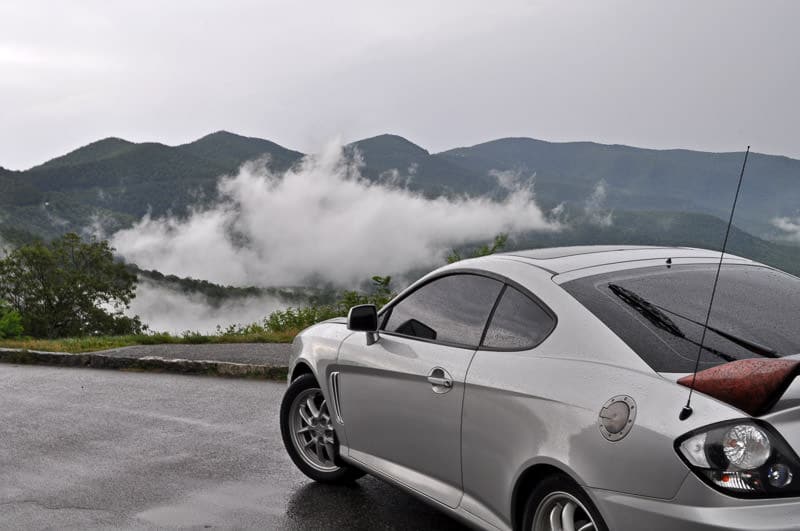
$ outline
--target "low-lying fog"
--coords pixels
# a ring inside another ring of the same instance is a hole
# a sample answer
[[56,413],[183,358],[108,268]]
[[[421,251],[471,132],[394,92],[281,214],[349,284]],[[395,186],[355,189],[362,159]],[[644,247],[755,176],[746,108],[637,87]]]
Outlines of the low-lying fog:
[[247,324],[261,321],[274,310],[286,308],[289,304],[270,296],[235,299],[218,306],[210,304],[204,295],[196,294],[187,294],[163,287],[143,278],[137,287],[136,298],[132,301],[129,313],[140,317],[143,323],[147,324],[152,331],[170,333],[179,335],[186,331],[206,333],[215,333],[217,325],[223,328],[233,324]]
[[[270,172],[264,160],[245,164],[236,176],[221,176],[219,183],[220,200],[213,208],[195,208],[188,217],[144,218],[130,228],[113,234],[112,244],[120,255],[142,268],[234,286],[270,286],[303,285],[311,279],[322,279],[350,289],[373,275],[397,275],[444,264],[447,253],[454,247],[471,242],[489,241],[500,232],[551,231],[560,230],[559,209],[545,213],[537,204],[532,185],[506,172],[496,174],[499,183],[511,192],[500,202],[484,198],[429,199],[402,187],[373,183],[361,177],[359,160],[346,157],[340,143],[332,143],[320,155],[307,157],[301,164],[280,176]],[[201,296],[191,297],[144,282],[131,309],[155,330],[177,332],[188,330],[212,331],[217,324],[254,322],[286,304],[273,298],[243,301],[212,309]],[[586,209],[596,208],[606,192],[601,186]]]

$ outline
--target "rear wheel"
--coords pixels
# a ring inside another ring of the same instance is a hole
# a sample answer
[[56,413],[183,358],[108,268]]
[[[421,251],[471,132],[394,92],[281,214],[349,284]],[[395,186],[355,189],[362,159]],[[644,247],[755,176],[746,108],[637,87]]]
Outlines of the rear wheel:
[[281,406],[280,421],[282,436],[286,449],[294,463],[305,475],[319,482],[332,483],[344,483],[351,482],[364,475],[361,471],[343,464],[339,460],[339,446],[328,406],[320,387],[313,375],[305,374],[293,381],[285,393]]
[[523,529],[527,531],[609,531],[599,513],[583,490],[573,481],[565,476],[557,475],[544,479],[533,491],[528,499],[525,510],[523,524]]

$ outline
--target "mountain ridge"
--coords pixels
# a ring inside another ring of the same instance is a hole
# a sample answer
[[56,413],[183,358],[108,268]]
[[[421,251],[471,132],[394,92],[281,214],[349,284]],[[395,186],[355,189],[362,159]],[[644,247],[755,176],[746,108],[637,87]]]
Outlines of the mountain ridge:
[[[563,203],[578,208],[591,198],[601,184],[606,207],[614,209],[644,211],[662,210],[711,214],[726,219],[743,155],[738,152],[715,153],[684,149],[656,149],[592,142],[553,142],[525,137],[508,137],[434,153],[400,135],[387,133],[357,140],[344,146],[345,155],[360,154],[362,176],[375,182],[405,187],[430,197],[486,196],[497,199],[509,193],[498,181],[495,172],[508,173],[522,183],[534,184],[538,202],[547,210]],[[133,142],[117,137],[108,137],[85,145],[23,172],[0,169],[0,224],[22,227],[46,237],[85,227],[100,213],[111,220],[111,227],[124,226],[148,212],[155,216],[184,213],[193,205],[214,201],[218,177],[235,173],[243,162],[265,156],[270,168],[279,174],[299,162],[305,154],[265,139],[220,130],[186,143],[172,146],[156,142]],[[796,216],[800,198],[800,161],[789,157],[751,153],[736,222],[755,235],[772,238],[779,235],[769,221],[775,217]]]
[[118,137],[106,137],[75,149],[63,155],[50,159],[39,165],[33,167],[25,171],[34,171],[38,169],[45,169],[76,165],[83,163],[110,158],[128,149],[131,149],[138,144],[129,141]]
[[[440,155],[467,149],[475,148],[496,142],[523,140],[530,140],[554,146],[567,145],[590,145],[614,148],[637,150],[648,152],[682,152],[718,155],[743,154],[745,150],[737,151],[712,151],[678,147],[658,148],[616,143],[606,143],[588,140],[553,141],[524,136],[511,136],[492,139],[469,145],[461,145],[435,152],[427,150],[416,143],[396,133],[383,133],[350,142],[349,145],[383,137],[394,137],[405,141],[432,155]],[[223,129],[212,132],[187,142],[176,144],[170,144],[152,141],[140,143],[155,143],[164,145],[168,147],[181,147],[193,144],[201,140],[221,134],[247,139],[265,141],[279,146],[290,151],[303,154],[302,152],[288,148],[274,141],[254,136],[240,135]],[[76,148],[63,155],[56,156],[30,168],[13,170],[0,164],[0,170],[15,172],[25,172],[63,157],[81,149],[106,140],[118,140],[131,144],[141,144],[119,137],[111,136],[97,140]],[[795,162],[800,162],[800,158],[796,158],[781,154],[751,151],[751,154],[785,159]]]

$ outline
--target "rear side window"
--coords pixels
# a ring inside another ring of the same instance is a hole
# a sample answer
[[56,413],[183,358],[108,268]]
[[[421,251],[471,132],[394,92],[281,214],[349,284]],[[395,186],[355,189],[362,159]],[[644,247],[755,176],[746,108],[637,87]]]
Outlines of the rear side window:
[[502,282],[486,277],[468,274],[456,274],[437,279],[419,288],[393,306],[390,314],[383,327],[385,331],[427,340],[467,346],[477,348],[490,313],[503,286]]
[[492,348],[515,350],[522,350],[532,348],[541,343],[555,326],[555,320],[536,302],[512,286],[507,286],[497,306],[486,333],[482,346]]

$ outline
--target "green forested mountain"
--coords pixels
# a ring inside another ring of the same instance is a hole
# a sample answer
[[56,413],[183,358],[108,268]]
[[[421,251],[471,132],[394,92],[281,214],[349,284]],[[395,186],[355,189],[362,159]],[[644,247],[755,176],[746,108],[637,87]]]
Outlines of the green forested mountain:
[[0,230],[21,229],[47,238],[69,231],[79,232],[99,221],[108,232],[126,226],[148,213],[158,217],[170,212],[180,215],[191,205],[214,200],[218,176],[234,173],[243,162],[265,156],[271,169],[283,172],[303,155],[265,140],[240,136],[225,132],[217,132],[191,143],[173,147],[157,143],[134,143],[116,138],[108,138],[88,145],[23,172],[0,171]]
[[178,146],[178,150],[206,161],[210,161],[224,168],[226,173],[235,172],[242,163],[265,155],[269,156],[271,168],[276,171],[284,171],[303,157],[302,153],[285,148],[273,142],[258,138],[240,136],[224,131],[220,131],[208,135],[190,143]]
[[[519,171],[523,175],[535,175],[537,193],[541,199],[550,202],[579,202],[585,200],[599,181],[606,182],[608,206],[630,210],[650,209],[704,213],[725,217],[729,211],[743,159],[744,153],[714,153],[684,150],[656,150],[586,142],[554,143],[526,138],[505,138],[466,148],[453,149],[439,155],[451,162],[473,171],[486,173],[491,170]],[[750,153],[737,214],[737,223],[748,230],[765,235],[770,231],[769,220],[776,216],[796,215],[800,204],[800,161],[785,157]]]
[[74,150],[69,153],[50,160],[41,165],[34,167],[33,170],[60,168],[82,165],[100,161],[110,159],[136,149],[138,145],[123,139],[113,137],[109,137],[92,143]]
[[[742,161],[743,153],[712,153],[682,150],[655,150],[587,142],[554,143],[526,138],[508,138],[433,154],[404,138],[387,134],[354,142],[346,147],[346,154],[359,153],[363,161],[362,173],[366,178],[383,183],[405,186],[429,196],[469,194],[501,197],[505,192],[493,174],[497,172],[515,172],[522,181],[534,177],[537,200],[548,209],[563,202],[567,209],[580,210],[600,183],[605,183],[605,205],[619,212],[685,212],[726,218]],[[108,232],[126,226],[150,211],[155,217],[168,213],[183,215],[188,205],[214,201],[218,176],[235,172],[244,161],[267,156],[274,171],[283,171],[301,159],[303,154],[262,139],[245,137],[221,131],[184,145],[168,146],[157,143],[135,143],[117,138],[106,138],[22,172],[0,168],[0,236],[14,229],[17,240],[29,233],[47,238],[68,231],[80,231],[99,221]],[[753,153],[750,158],[736,218],[737,226],[768,240],[777,234],[769,222],[776,216],[796,216],[800,208],[800,160]],[[611,232],[596,237],[619,237],[625,223],[618,223]]]
[[497,187],[497,180],[490,176],[487,171],[473,169],[466,165],[455,164],[443,156],[431,154],[423,148],[400,136],[386,134],[354,142],[347,147],[349,152],[358,151],[365,163],[362,173],[366,178],[390,184],[407,186],[414,190],[420,191],[431,197],[454,194],[463,194],[480,195],[490,193]]

